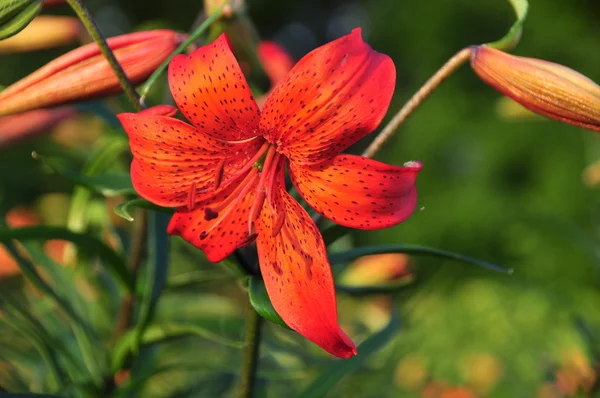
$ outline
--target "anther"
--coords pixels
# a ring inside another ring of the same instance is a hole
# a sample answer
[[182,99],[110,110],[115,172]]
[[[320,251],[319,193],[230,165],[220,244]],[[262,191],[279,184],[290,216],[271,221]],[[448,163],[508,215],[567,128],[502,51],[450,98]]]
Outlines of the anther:
[[221,184],[224,171],[225,158],[223,158],[218,164],[216,169],[214,183],[214,188],[215,190],[219,188],[220,184]]
[[238,247],[240,248],[245,247],[251,244],[257,239],[258,235],[257,233],[252,233],[247,236],[246,239],[241,242],[240,243]]
[[194,182],[192,182],[190,190],[188,196],[188,202],[187,206],[189,211],[193,210],[194,204],[195,204],[196,192],[196,183]]

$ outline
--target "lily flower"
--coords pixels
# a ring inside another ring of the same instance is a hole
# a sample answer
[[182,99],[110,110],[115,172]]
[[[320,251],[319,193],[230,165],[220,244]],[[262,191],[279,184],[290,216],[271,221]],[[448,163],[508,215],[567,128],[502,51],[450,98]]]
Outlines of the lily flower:
[[305,209],[286,191],[285,176],[286,166],[294,186],[306,202],[320,214],[341,225],[368,230],[390,227],[408,219],[416,204],[415,177],[422,167],[420,162],[409,162],[401,168],[359,156],[340,153],[376,128],[385,115],[394,91],[396,67],[388,56],[376,52],[362,40],[360,30],[356,28],[352,33],[316,49],[301,59],[272,91],[261,112],[224,35],[189,55],[176,56],[169,65],[169,83],[175,102],[191,124],[175,119],[176,108],[164,105],[138,112],[117,115],[129,137],[133,158],[131,174],[134,187],[141,196],[158,205],[178,208],[168,226],[169,234],[178,235],[204,252],[210,261],[217,262],[226,258],[235,250],[256,241],[261,271],[271,303],[288,326],[335,356],[348,358],[356,354],[356,346],[338,325],[334,285],[324,242],[317,227]]

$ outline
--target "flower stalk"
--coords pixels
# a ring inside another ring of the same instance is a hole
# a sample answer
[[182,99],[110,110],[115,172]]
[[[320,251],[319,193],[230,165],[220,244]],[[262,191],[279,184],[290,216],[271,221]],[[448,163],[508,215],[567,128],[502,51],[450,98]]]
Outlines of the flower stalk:
[[258,366],[262,325],[262,318],[249,303],[247,310],[246,328],[244,350],[241,376],[239,397],[244,398],[252,398],[254,395]]
[[139,111],[143,109],[140,101],[140,97],[134,86],[125,73],[112,51],[109,47],[104,36],[97,25],[86,6],[79,0],[66,0],[77,15],[92,38],[99,48],[102,53],[109,63],[129,100],[136,110]]
[[457,53],[444,64],[405,104],[392,119],[375,138],[362,155],[371,159],[377,153],[398,128],[424,101],[432,92],[461,66],[469,60],[471,56],[471,48],[464,48]]

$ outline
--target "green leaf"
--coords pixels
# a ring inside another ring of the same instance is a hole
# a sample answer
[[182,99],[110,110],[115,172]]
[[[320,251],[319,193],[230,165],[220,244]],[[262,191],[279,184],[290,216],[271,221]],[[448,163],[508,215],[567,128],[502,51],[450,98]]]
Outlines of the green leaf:
[[506,35],[498,41],[487,43],[487,45],[501,50],[508,51],[515,47],[519,42],[522,32],[522,27],[528,12],[528,0],[508,0],[514,11],[517,19],[513,24]]
[[336,284],[335,288],[337,292],[347,294],[353,296],[365,296],[395,293],[405,289],[407,287],[412,285],[413,279],[411,276],[392,282],[379,284],[380,285],[350,285]]
[[44,394],[24,393],[2,393],[1,395],[0,393],[0,398],[63,398],[63,396],[55,395]]
[[144,199],[138,198],[117,204],[114,209],[115,214],[128,221],[133,221],[134,219],[130,212],[132,208],[143,208],[153,210],[164,213],[173,214],[175,209],[164,208],[153,204]]
[[298,398],[316,398],[323,397],[338,383],[346,376],[358,370],[369,357],[378,351],[390,341],[400,327],[400,323],[397,311],[395,308],[391,310],[393,315],[387,326],[383,329],[370,337],[358,346],[358,355],[346,360],[338,360],[334,361],[327,371],[318,376],[306,389],[297,395]]
[[145,277],[145,285],[143,292],[138,319],[135,328],[136,339],[135,341],[134,352],[138,352],[138,347],[146,327],[153,319],[156,306],[162,292],[166,285],[168,271],[169,255],[169,242],[167,232],[167,226],[170,219],[164,215],[154,212],[149,212],[147,229],[148,237],[149,259]]
[[35,18],[42,8],[43,1],[39,0],[2,0],[0,3],[0,40],[7,38],[16,34],[22,30]]
[[252,276],[249,281],[249,298],[252,306],[260,316],[276,324],[289,329],[289,327],[282,319],[273,307],[266,290],[264,282],[260,277]]
[[460,254],[439,249],[416,245],[393,245],[383,245],[362,247],[339,253],[334,253],[329,255],[330,262],[333,264],[349,262],[363,256],[376,254],[395,253],[403,253],[413,255],[418,255],[429,256],[459,261],[479,266],[491,270],[512,275],[513,270],[502,267],[486,261],[476,259]]
[[23,312],[18,310],[5,299],[2,300],[2,307],[6,310],[6,314],[0,320],[11,327],[20,334],[34,346],[48,369],[54,384],[51,388],[53,390],[63,388],[66,382],[66,377],[59,364],[56,355],[52,350],[53,345],[49,344],[48,340],[42,337],[43,333],[39,333],[34,326],[29,323],[28,319],[24,319]]
[[119,284],[125,291],[129,291],[131,286],[131,276],[127,270],[127,266],[124,259],[101,241],[92,236],[73,232],[66,228],[49,226],[35,226],[12,229],[0,229],[0,242],[6,244],[10,243],[12,239],[21,240],[64,240],[69,241],[91,254],[94,254],[106,262],[107,269],[111,272]]
[[[228,339],[201,326],[190,324],[165,323],[159,324],[151,324],[145,329],[140,341],[144,345],[157,344],[179,338],[193,336],[199,336],[220,344],[234,348],[243,348],[244,343]],[[133,330],[126,333],[115,345],[111,355],[111,368],[114,373],[122,368],[128,356],[133,350],[136,344],[136,331]]]
[[95,175],[92,176],[75,172],[67,169],[61,166],[56,162],[45,156],[41,156],[35,152],[31,155],[35,158],[40,160],[58,174],[66,178],[74,184],[81,185],[106,197],[122,195],[131,195],[136,193],[132,185],[131,179],[129,173],[110,173]]
[[[84,167],[82,173],[84,175],[91,176],[96,175],[110,168],[129,147],[127,141],[120,137],[111,137],[105,141],[101,147],[93,154]],[[88,188],[78,187],[74,191],[66,224],[69,229],[76,232],[81,232],[85,230],[87,226],[88,205],[91,198],[91,193]]]

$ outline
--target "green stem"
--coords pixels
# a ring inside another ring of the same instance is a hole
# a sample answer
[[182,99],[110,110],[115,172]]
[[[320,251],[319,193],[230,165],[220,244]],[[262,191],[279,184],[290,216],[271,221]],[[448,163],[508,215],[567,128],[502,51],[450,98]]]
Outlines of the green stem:
[[423,103],[425,99],[439,87],[442,82],[456,71],[461,66],[470,59],[471,53],[470,46],[461,50],[452,57],[420,88],[398,112],[376,137],[366,150],[362,154],[362,156],[371,158],[382,148],[384,144],[395,132],[402,123]]
[[100,50],[109,63],[121,85],[125,93],[136,110],[138,111],[142,110],[139,94],[136,91],[134,86],[127,76],[107,43],[105,38],[87,8],[81,0],[66,0],[81,21],[93,40],[98,46]]
[[220,7],[216,12],[211,15],[196,29],[189,35],[188,39],[183,42],[151,75],[141,89],[141,103],[143,104],[145,99],[154,83],[160,76],[168,66],[172,59],[177,55],[183,52],[190,45],[201,36],[210,25],[222,17],[223,13],[224,7]]
[[254,397],[256,378],[257,373],[261,335],[262,318],[249,303],[248,303],[244,351],[243,362],[240,385],[240,392],[239,397],[248,398]]

